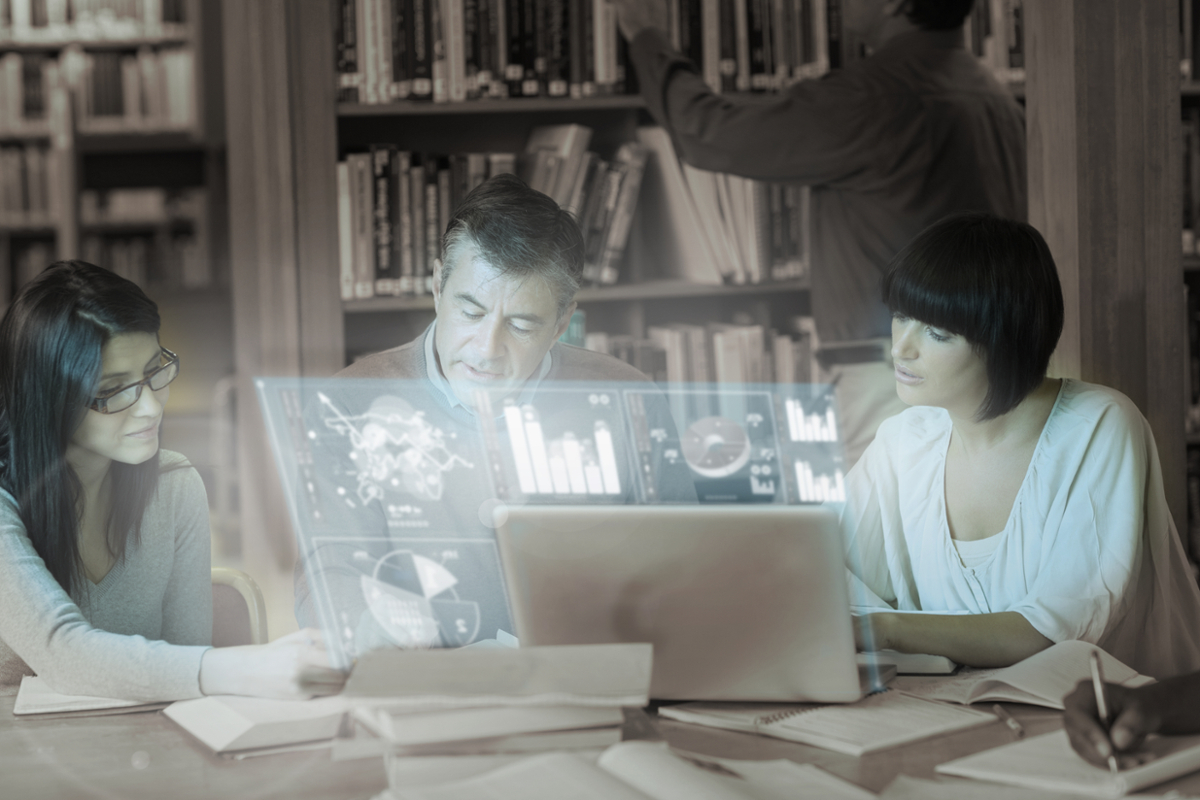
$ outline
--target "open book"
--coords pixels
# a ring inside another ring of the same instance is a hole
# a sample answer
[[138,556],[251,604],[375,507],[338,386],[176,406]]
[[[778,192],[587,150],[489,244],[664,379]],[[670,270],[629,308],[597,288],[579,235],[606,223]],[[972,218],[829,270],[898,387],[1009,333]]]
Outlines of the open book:
[[990,713],[952,706],[893,690],[885,690],[853,703],[838,705],[761,703],[724,703],[702,702],[660,707],[657,712],[661,716],[681,721],[772,736],[841,752],[856,756],[947,733],[995,722],[997,718]]
[[938,765],[935,770],[940,773],[1042,790],[1067,792],[1095,797],[1117,797],[1200,769],[1200,736],[1148,737],[1142,749],[1146,762],[1113,775],[1108,769],[1094,766],[1080,758],[1071,748],[1065,731],[1058,731],[1013,743]]
[[67,695],[54,692],[42,678],[34,676],[23,676],[13,710],[15,716],[36,716],[43,718],[93,716],[132,713],[158,710],[167,706],[166,702],[145,702],[93,696]]
[[797,797],[801,788],[828,800],[867,800],[875,795],[811,765],[799,765],[789,761],[748,762],[713,759],[692,759],[673,754],[664,743],[633,741],[611,746],[596,761],[577,754],[558,752],[533,756],[463,780],[419,786],[393,785],[390,793],[398,800],[476,800],[482,796],[494,800],[557,800],[568,797],[577,800],[783,800]]
[[1077,683],[1090,677],[1089,654],[1095,649],[1099,654],[1106,681],[1131,687],[1151,683],[1153,679],[1140,674],[1093,645],[1080,641],[1073,640],[1058,643],[1011,666],[998,669],[966,670],[955,676],[919,687],[905,687],[907,692],[926,698],[966,704],[985,701],[1010,701],[1063,709],[1062,698],[1074,689]]

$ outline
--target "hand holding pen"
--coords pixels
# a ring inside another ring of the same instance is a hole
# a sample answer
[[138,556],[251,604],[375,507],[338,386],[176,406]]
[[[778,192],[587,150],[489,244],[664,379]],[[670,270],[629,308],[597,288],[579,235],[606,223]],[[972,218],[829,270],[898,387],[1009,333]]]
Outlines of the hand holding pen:
[[1089,653],[1089,662],[1093,689],[1097,710],[1097,715],[1105,733],[1104,741],[1097,742],[1100,755],[1107,751],[1106,760],[1108,767],[1114,776],[1118,773],[1119,769],[1116,756],[1109,733],[1111,721],[1101,662],[1097,651],[1093,650]]
[[1073,748],[1085,760],[1115,772],[1117,768],[1128,768],[1141,762],[1136,753],[1148,733],[1157,732],[1163,727],[1163,719],[1159,709],[1162,683],[1133,689],[1105,682],[1097,654],[1093,651],[1092,677],[1079,683],[1073,692],[1064,699],[1064,725]]

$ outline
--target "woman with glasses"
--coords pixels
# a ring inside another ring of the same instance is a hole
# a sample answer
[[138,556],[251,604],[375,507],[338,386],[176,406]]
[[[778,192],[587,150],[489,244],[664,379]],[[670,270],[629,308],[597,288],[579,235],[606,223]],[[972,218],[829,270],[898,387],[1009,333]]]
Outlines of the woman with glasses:
[[213,649],[208,505],[201,478],[181,455],[159,449],[159,430],[170,385],[180,370],[179,357],[158,343],[160,320],[156,305],[134,284],[106,270],[78,260],[54,263],[20,291],[0,324],[0,684],[18,683],[23,675],[38,674],[58,693],[166,701],[208,694],[242,694],[295,697],[339,689],[341,675],[329,668],[316,631],[302,631],[267,645]]

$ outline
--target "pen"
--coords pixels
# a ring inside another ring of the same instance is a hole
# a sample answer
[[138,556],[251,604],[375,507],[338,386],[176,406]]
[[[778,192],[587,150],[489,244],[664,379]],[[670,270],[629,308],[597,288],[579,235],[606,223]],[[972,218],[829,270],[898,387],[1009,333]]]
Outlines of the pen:
[[1010,728],[1018,739],[1024,738],[1026,732],[1023,726],[1002,707],[998,704],[994,704],[992,708],[994,712],[1006,726]]
[[[1107,735],[1109,723],[1109,712],[1104,683],[1103,674],[1098,652],[1094,650],[1089,654],[1089,660],[1094,691],[1100,720],[1104,726]],[[1117,775],[1119,769],[1110,739],[1110,753],[1108,757],[1108,765],[1112,774]]]

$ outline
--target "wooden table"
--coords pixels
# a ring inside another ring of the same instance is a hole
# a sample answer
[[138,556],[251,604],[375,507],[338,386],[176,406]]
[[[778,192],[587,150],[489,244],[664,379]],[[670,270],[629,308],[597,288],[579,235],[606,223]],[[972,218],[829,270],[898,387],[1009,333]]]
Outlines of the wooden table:
[[[381,758],[333,762],[326,750],[269,755],[240,761],[214,756],[159,712],[54,720],[17,719],[12,716],[13,697],[0,697],[0,796],[8,800],[71,800],[79,798],[178,800],[263,798],[367,800],[387,787]],[[719,730],[657,718],[654,723],[665,738],[677,748],[714,756],[745,759],[785,758],[814,764],[872,791],[879,792],[899,773],[932,779],[935,764],[1014,740],[1008,728],[998,723],[859,758],[771,738]],[[1061,728],[1060,713],[1030,706],[1008,705],[1010,712],[1024,725],[1031,736]],[[1200,794],[1200,774],[1182,778],[1154,790],[1159,793],[1174,788],[1184,794]]]

